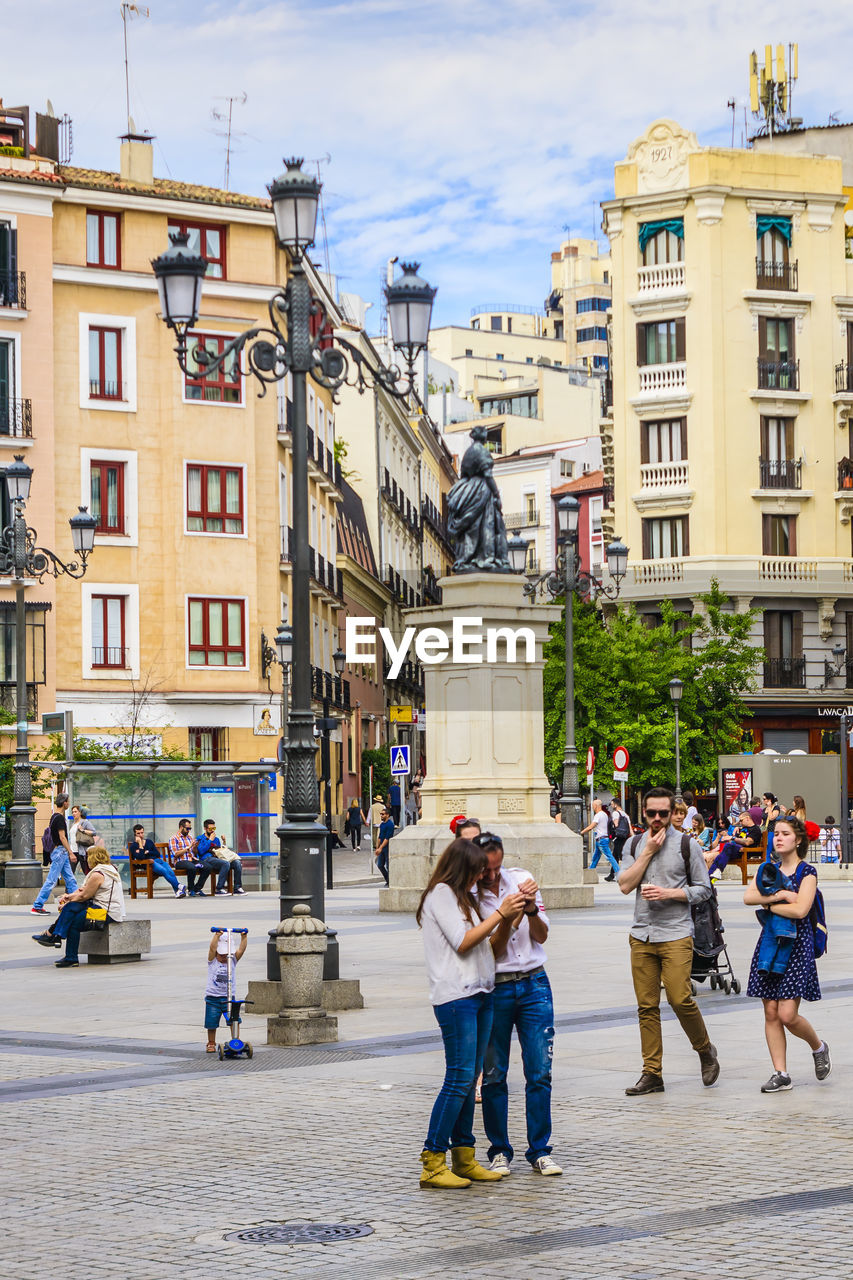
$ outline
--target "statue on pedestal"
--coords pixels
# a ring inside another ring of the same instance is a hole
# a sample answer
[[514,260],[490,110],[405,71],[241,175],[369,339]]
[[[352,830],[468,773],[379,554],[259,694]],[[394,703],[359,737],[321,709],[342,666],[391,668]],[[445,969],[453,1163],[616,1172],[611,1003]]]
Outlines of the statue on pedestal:
[[502,513],[501,500],[493,474],[493,456],[486,446],[487,432],[483,426],[475,426],[471,433],[472,443],[463,455],[460,478],[448,493],[448,533],[454,554],[453,572],[458,573],[491,572],[509,573],[512,569],[508,558],[506,529]]

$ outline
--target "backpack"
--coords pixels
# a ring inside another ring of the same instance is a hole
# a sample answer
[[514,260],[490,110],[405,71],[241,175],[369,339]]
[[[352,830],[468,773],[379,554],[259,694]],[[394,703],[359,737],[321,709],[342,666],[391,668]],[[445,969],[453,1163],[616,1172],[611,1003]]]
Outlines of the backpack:
[[[710,897],[690,906],[693,928],[693,950],[703,956],[715,956],[720,952],[723,927],[718,908],[716,894],[713,888]],[[690,866],[690,842],[692,838],[688,833],[683,833],[681,839],[681,852],[684,863],[687,885],[691,885]],[[629,855],[633,858],[642,835],[637,833],[633,838],[629,847]]]
[[[826,953],[828,946],[828,927],[826,921],[825,902],[822,892],[818,886],[815,893],[815,898],[808,919],[811,924],[813,936],[813,946],[815,959],[819,959]],[[801,875],[797,888],[803,882]]]
[[56,847],[52,835],[50,825],[44,829],[42,837],[42,848],[44,854],[49,855],[54,851]]

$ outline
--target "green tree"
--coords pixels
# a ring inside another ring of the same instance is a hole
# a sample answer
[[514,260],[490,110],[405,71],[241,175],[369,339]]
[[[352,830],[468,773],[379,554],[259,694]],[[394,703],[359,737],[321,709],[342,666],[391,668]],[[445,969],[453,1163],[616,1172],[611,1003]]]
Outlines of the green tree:
[[[633,607],[617,611],[606,620],[592,602],[576,601],[574,634],[576,735],[581,770],[588,746],[593,745],[597,757],[596,780],[599,785],[612,786],[612,752],[618,744],[627,747],[631,757],[630,773],[633,786],[645,787],[675,780],[674,712],[667,684],[676,676],[685,684],[680,710],[680,743],[682,786],[696,789],[715,784],[717,755],[739,750],[742,722],[750,713],[741,696],[752,687],[763,650],[752,645],[749,634],[755,613],[737,614],[726,608],[728,601],[715,580],[709,592],[701,596],[702,613],[687,617],[666,600],[661,603],[661,624],[651,629],[639,619]],[[553,628],[546,648],[544,677],[546,770],[551,778],[561,778],[564,744],[565,668],[565,616]]]
[[380,794],[387,798],[388,792],[391,782],[389,751],[387,747],[380,747],[362,751],[362,803],[367,804],[370,793],[369,784],[369,767],[373,764],[373,795]]

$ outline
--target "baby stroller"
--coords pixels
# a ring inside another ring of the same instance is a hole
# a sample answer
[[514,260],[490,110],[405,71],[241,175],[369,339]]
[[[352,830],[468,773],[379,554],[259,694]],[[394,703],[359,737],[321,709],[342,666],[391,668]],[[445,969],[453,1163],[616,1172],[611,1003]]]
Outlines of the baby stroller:
[[719,911],[716,889],[712,884],[710,898],[697,905],[694,911],[694,945],[691,972],[691,992],[695,995],[698,989],[697,984],[709,979],[711,990],[720,989],[726,994],[740,994],[741,982],[735,977],[724,939],[724,928]]

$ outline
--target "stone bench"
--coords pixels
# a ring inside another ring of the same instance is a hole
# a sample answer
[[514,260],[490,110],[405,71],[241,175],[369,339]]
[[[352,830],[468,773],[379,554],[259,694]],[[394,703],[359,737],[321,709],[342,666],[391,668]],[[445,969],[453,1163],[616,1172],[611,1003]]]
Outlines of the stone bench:
[[79,952],[87,956],[90,964],[114,964],[140,961],[142,954],[151,951],[151,920],[135,918],[119,923],[110,923],[104,931],[83,931],[80,936]]

